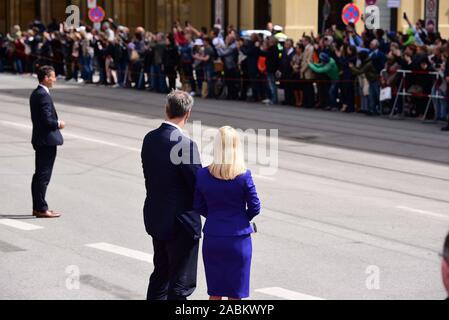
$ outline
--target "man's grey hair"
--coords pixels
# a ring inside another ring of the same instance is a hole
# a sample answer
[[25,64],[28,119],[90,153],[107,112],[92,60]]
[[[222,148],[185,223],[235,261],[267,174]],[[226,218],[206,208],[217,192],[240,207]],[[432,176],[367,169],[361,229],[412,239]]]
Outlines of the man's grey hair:
[[192,109],[194,103],[194,99],[191,95],[184,91],[178,90],[173,90],[167,97],[167,102],[166,111],[167,115],[170,119],[179,118],[185,117]]

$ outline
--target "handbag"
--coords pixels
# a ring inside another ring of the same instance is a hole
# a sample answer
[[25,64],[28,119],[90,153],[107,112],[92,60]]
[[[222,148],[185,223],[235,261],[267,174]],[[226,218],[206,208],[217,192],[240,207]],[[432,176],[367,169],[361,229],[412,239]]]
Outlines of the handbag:
[[370,90],[370,86],[369,82],[364,74],[363,73],[360,77],[359,75],[359,84],[361,88],[363,97],[364,96],[369,96]]
[[381,102],[391,100],[392,98],[392,91],[391,87],[386,87],[382,89],[381,88],[380,95],[380,100]]
[[258,229],[256,223],[252,222],[251,222],[251,227],[253,231],[254,234],[258,233]]
[[132,50],[130,57],[130,61],[132,62],[136,62],[138,61],[140,57],[138,52],[136,50]]

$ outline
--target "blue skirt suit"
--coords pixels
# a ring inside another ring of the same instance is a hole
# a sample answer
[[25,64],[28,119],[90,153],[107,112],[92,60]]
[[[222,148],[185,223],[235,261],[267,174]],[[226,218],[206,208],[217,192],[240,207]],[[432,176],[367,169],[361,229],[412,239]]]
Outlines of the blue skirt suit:
[[207,219],[203,230],[204,238],[202,250],[209,295],[241,299],[250,297],[250,276],[252,252],[251,234],[253,230],[250,223],[252,219],[260,213],[260,203],[250,170],[231,181],[220,180],[211,175],[208,168],[198,170],[194,204],[194,209]]

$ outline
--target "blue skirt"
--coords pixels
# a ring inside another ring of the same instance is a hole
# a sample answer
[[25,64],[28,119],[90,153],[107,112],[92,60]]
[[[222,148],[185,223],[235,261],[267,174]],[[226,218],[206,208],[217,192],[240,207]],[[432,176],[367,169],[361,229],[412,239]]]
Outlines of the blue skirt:
[[218,237],[205,235],[202,250],[204,263],[209,296],[215,296],[239,299],[248,298],[250,295],[250,275],[252,255],[252,244],[251,235],[238,236],[232,237]]

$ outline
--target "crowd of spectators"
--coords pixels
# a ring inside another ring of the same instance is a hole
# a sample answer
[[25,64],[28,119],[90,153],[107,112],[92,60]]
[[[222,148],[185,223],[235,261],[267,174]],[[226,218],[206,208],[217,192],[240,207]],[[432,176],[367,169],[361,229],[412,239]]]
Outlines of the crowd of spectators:
[[[391,114],[396,119],[407,117],[429,120],[447,121],[448,112],[449,48],[448,41],[440,36],[433,25],[420,20],[413,25],[404,13],[409,28],[405,33],[366,29],[359,34],[353,24],[342,30],[333,25],[322,34],[305,34],[296,42],[282,33],[282,28],[269,22],[266,29],[255,32],[242,32],[230,26],[224,30],[219,27],[197,29],[188,22],[182,24],[175,22],[170,33],[152,33],[140,26],[132,30],[110,19],[104,22],[100,31],[85,24],[76,29],[70,29],[55,21],[46,26],[37,19],[24,31],[15,25],[7,35],[0,35],[0,72],[35,73],[37,66],[51,65],[55,68],[57,76],[71,82],[93,83],[95,76],[96,84],[166,93],[178,86],[192,94],[206,98],[252,101],[275,105],[280,103],[300,108],[318,108],[332,111],[365,113],[370,116]],[[396,97],[399,91],[407,94]],[[409,73],[403,74],[398,70],[405,70]],[[449,125],[442,130],[449,130]]]

